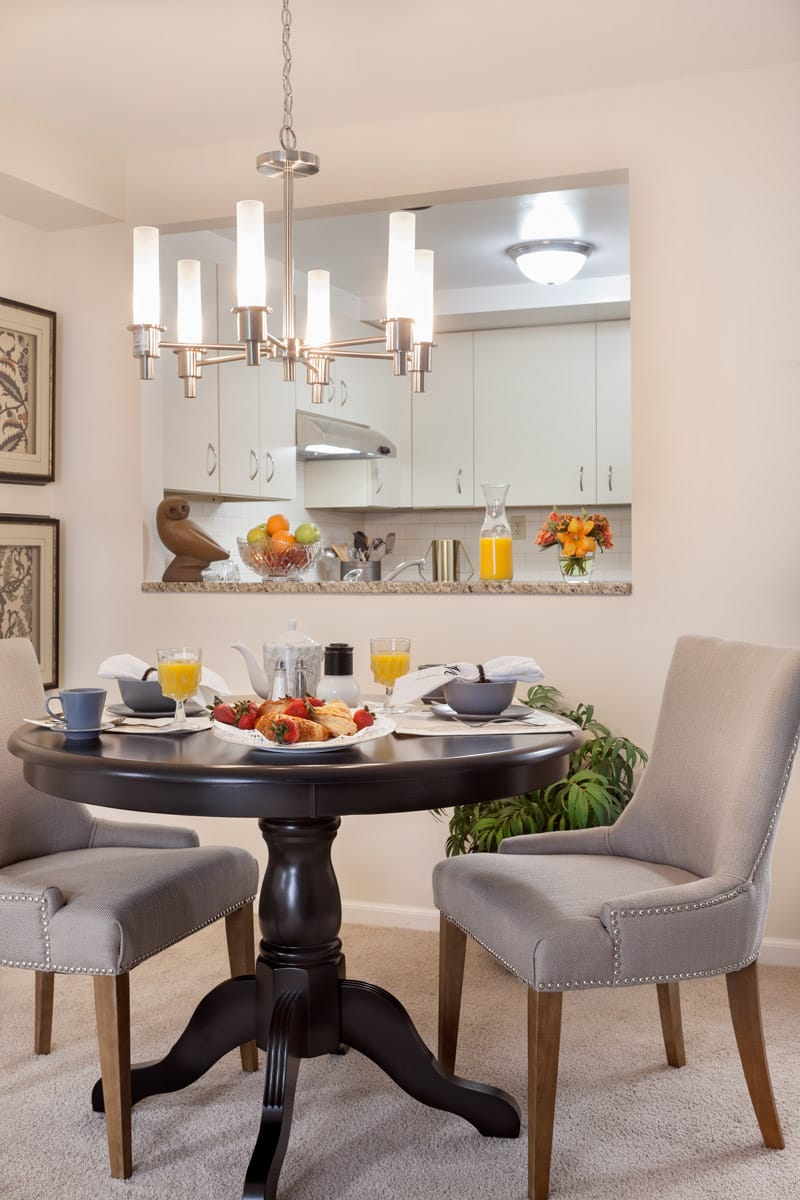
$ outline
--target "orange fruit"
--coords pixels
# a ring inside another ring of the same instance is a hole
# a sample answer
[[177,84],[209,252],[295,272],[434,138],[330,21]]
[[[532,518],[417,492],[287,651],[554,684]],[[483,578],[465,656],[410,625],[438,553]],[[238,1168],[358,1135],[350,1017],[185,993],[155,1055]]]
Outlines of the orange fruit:
[[266,526],[267,533],[272,536],[281,531],[288,531],[290,528],[290,524],[287,518],[282,514],[273,514],[268,520]]
[[296,538],[289,530],[280,529],[271,534],[271,548],[276,549],[281,549],[292,546],[296,543]]

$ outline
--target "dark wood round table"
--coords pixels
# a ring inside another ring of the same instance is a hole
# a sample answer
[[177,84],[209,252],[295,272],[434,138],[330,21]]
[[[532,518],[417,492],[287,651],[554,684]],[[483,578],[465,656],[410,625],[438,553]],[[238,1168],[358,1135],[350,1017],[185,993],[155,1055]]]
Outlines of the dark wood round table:
[[[25,779],[39,790],[70,800],[119,809],[186,816],[256,817],[270,853],[258,904],[261,940],[255,975],[226,980],[202,1000],[176,1044],[161,1061],[132,1068],[132,1101],[181,1088],[199,1078],[224,1054],[254,1038],[266,1053],[266,1078],[260,1128],[243,1187],[243,1200],[274,1200],[289,1133],[299,1061],[350,1046],[369,1057],[414,1098],[467,1119],[485,1136],[517,1136],[520,1128],[519,1108],[511,1097],[497,1089],[449,1075],[440,1068],[397,998],[373,984],[347,979],[340,935],[341,900],[330,851],[343,815],[412,811],[501,798],[547,785],[564,776],[578,737],[569,734],[391,737],[332,754],[270,754],[238,747],[205,733],[176,737],[108,733],[93,742],[70,747],[59,733],[24,725],[11,734],[9,749],[22,760]],[[95,1109],[103,1110],[102,1086],[98,1081],[91,1096]]]

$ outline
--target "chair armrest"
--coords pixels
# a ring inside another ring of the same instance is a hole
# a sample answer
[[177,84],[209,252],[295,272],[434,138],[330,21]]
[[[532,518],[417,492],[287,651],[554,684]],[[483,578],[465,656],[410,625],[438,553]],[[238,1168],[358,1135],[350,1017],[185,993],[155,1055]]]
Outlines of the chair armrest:
[[109,848],[114,847],[168,849],[195,847],[199,845],[199,837],[195,831],[184,827],[174,827],[161,825],[126,822],[98,819],[95,823],[92,837],[90,843],[90,848]]
[[51,968],[49,933],[49,922],[54,913],[65,904],[63,893],[56,887],[46,887],[26,885],[10,877],[0,874],[0,964],[46,970]]
[[499,848],[501,853],[529,854],[586,854],[607,855],[611,853],[608,837],[610,827],[593,827],[584,829],[546,832],[542,833],[516,836],[504,839]]
[[599,917],[614,942],[615,981],[619,983],[638,983],[694,977],[737,970],[757,956],[766,913],[766,895],[751,883],[727,874],[712,876],[615,899],[602,904]]

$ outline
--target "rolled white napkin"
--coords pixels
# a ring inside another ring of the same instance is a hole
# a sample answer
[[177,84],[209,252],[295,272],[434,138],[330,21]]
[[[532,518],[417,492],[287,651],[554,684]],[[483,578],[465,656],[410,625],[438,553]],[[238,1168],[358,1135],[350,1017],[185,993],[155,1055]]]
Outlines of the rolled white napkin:
[[[405,675],[398,679],[393,690],[393,701],[399,705],[411,703],[432,691],[438,690],[451,680],[477,681],[481,677],[477,665],[466,662],[459,662],[446,665],[429,667]],[[531,683],[539,682],[545,675],[533,658],[518,656],[501,656],[483,663],[484,676],[488,682],[506,682],[515,681]]]
[[[127,654],[119,654],[110,656],[100,664],[97,673],[101,678],[136,680],[141,680],[150,664],[133,655]],[[230,689],[222,676],[203,665],[201,670],[200,685],[214,691],[215,695],[223,696],[230,694]],[[204,701],[202,694],[198,692],[196,698],[201,705]]]

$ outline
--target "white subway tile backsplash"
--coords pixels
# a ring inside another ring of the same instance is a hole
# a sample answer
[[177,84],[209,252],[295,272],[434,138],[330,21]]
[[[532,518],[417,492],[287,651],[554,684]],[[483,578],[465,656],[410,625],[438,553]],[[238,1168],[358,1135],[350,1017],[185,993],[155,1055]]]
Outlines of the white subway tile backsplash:
[[[336,542],[351,543],[354,529],[363,529],[371,538],[395,531],[396,542],[393,554],[384,560],[385,572],[404,559],[422,557],[434,538],[458,538],[463,543],[477,575],[479,533],[483,515],[483,509],[425,510],[373,510],[367,511],[307,510],[303,505],[302,471],[300,467],[298,474],[298,499],[293,501],[213,501],[191,500],[191,518],[228,550],[244,581],[256,578],[240,560],[236,546],[236,537],[245,535],[249,528],[278,512],[285,514],[292,528],[309,519],[320,526],[325,544]],[[554,579],[559,577],[556,548],[540,551],[535,544],[536,534],[549,513],[549,508],[522,508],[515,506],[512,513],[526,517],[527,539],[514,541],[514,578],[521,580]],[[615,545],[613,549],[598,556],[595,566],[595,579],[630,579],[632,558],[630,505],[603,508],[610,522]]]

